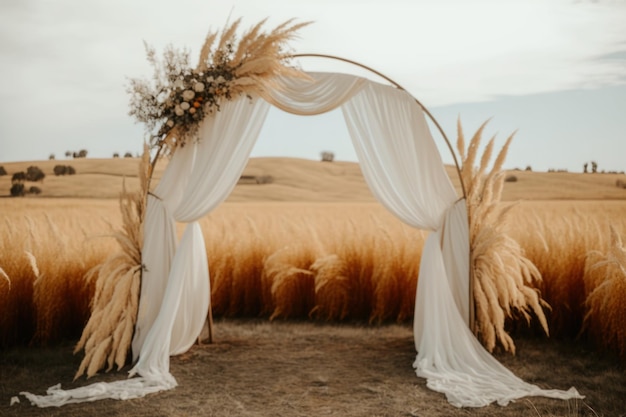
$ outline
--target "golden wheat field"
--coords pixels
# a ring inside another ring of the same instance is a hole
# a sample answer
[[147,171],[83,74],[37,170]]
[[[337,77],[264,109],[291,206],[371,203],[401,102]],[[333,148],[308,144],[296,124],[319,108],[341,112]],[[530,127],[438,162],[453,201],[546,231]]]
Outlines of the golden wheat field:
[[[269,184],[240,183],[227,202],[201,221],[206,241],[211,279],[213,314],[219,317],[309,318],[319,320],[411,321],[421,250],[427,232],[406,227],[372,199],[356,163],[325,163],[275,158],[252,159],[244,174],[255,176],[272,176]],[[79,336],[89,314],[89,303],[94,291],[93,282],[85,278],[86,272],[117,249],[112,234],[120,223],[118,200],[109,197],[120,191],[123,180],[131,188],[135,179],[132,170],[137,160],[76,160],[80,170],[73,178],[48,176],[42,185],[45,196],[48,186],[58,197],[0,198],[3,228],[0,238],[0,298],[0,345],[45,344]],[[601,310],[585,302],[598,284],[598,268],[590,270],[590,258],[609,252],[612,226],[622,238],[626,233],[626,191],[612,185],[614,174],[590,174],[514,172],[519,181],[505,184],[503,206],[512,206],[505,220],[508,233],[519,242],[528,258],[536,265],[544,279],[536,286],[550,307],[546,309],[551,335],[567,337],[590,336],[601,346],[626,354],[625,316],[621,301],[626,295],[613,292],[595,303]],[[564,188],[587,193],[585,199],[564,200]],[[514,314],[507,325],[514,329],[527,324]],[[582,323],[589,313],[587,323],[603,322],[604,333]],[[54,160],[39,164],[51,172]],[[525,199],[518,202],[512,200],[523,190]],[[9,173],[28,165],[7,166]],[[75,185],[58,185],[64,181],[73,181]],[[69,198],[72,191],[83,198]],[[611,193],[611,198],[598,199]]]
[[[312,392],[301,393],[296,382],[288,389],[278,381],[271,395],[256,391],[254,380],[244,384],[246,366],[262,360],[258,353],[281,369],[296,360],[306,363],[318,353],[337,364],[357,360],[380,362],[371,372],[343,369],[340,379],[355,378],[354,387],[327,403],[344,415],[366,415],[381,409],[404,410],[409,406],[435,416],[460,415],[427,390],[415,391],[416,379],[407,365],[413,352],[410,331],[421,252],[428,231],[415,230],[401,223],[375,201],[365,184],[357,164],[346,162],[325,163],[281,158],[251,159],[242,179],[226,202],[200,221],[205,238],[211,278],[212,311],[216,319],[218,344],[190,352],[202,365],[183,357],[173,362],[182,384],[193,384],[182,392],[191,397],[186,406],[195,415],[205,415],[208,407],[228,411],[229,415],[261,415],[271,409],[278,414],[294,408],[274,400],[285,395],[301,410],[317,411]],[[547,173],[510,171],[518,181],[504,183],[502,207],[510,207],[503,226],[543,276],[536,288],[549,306],[544,307],[552,340],[566,342],[551,353],[520,336],[542,332],[540,324],[513,312],[505,324],[523,354],[518,360],[498,349],[493,353],[522,377],[565,389],[583,370],[587,378],[576,383],[590,394],[588,402],[563,404],[534,399],[505,410],[488,408],[483,415],[565,415],[592,415],[621,409],[623,375],[611,360],[574,356],[587,347],[626,358],[626,281],[619,267],[626,236],[626,191],[615,186],[618,174]],[[38,389],[42,377],[50,384],[71,378],[81,360],[70,353],[89,317],[95,282],[86,273],[119,249],[112,234],[122,226],[118,198],[123,182],[129,188],[137,187],[137,159],[75,160],[76,176],[52,176],[54,161],[3,164],[9,175],[0,178],[0,193],[10,188],[10,174],[36,164],[46,172],[41,195],[0,199],[0,347],[6,354],[6,372],[27,390]],[[117,406],[113,414],[178,415],[180,396],[165,394],[157,409],[144,402]],[[293,369],[285,372],[293,378],[313,378],[313,389],[328,392],[339,389],[325,372],[310,363],[312,375],[296,377]],[[217,373],[209,402],[203,389],[196,393],[192,385],[206,386],[206,375],[197,375],[196,368]],[[564,369],[562,376],[552,379],[541,364],[544,359]],[[72,415],[103,411],[96,405],[65,409]],[[398,395],[380,391],[397,379]],[[3,395],[16,395],[14,384],[2,384]],[[242,408],[264,398],[257,413]],[[598,383],[614,386],[610,393],[592,388]],[[302,322],[325,325],[324,329],[302,326]],[[242,374],[223,374],[222,365]],[[236,357],[239,346],[251,356]],[[30,408],[13,408],[16,413],[29,413]],[[159,178],[164,165],[159,164],[154,177]],[[454,169],[448,170],[458,187]],[[257,184],[257,177],[272,179]],[[343,395],[362,399],[350,402]],[[282,354],[272,356],[278,345]],[[362,377],[374,381],[365,386]],[[364,336],[362,326],[372,329]],[[255,342],[242,341],[254,336]]]

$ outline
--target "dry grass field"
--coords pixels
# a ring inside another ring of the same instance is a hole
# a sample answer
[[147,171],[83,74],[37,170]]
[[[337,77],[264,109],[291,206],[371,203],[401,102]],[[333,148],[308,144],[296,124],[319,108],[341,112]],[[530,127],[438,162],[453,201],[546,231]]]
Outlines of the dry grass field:
[[[253,183],[243,181],[233,192],[227,201],[311,201],[322,202],[343,201],[358,202],[365,201],[376,202],[364,181],[357,163],[337,161],[332,163],[292,158],[251,158],[243,174],[248,176],[271,177],[274,181],[257,188]],[[27,187],[35,184],[42,189],[41,197],[90,198],[117,198],[124,180],[130,190],[137,187],[137,158],[93,159],[47,160],[46,161],[0,163],[9,175],[0,176],[0,196],[9,195],[12,174],[26,170],[30,165],[39,167],[46,175],[43,183],[27,183]],[[626,200],[626,189],[616,187],[616,180],[626,181],[626,174],[587,174],[560,172],[536,172],[515,170],[506,172],[506,176],[516,176],[517,182],[506,182],[502,197],[503,201],[531,200]],[[55,176],[52,169],[57,165],[69,165],[75,167],[76,175]],[[461,192],[455,168],[448,165],[447,169],[454,186]],[[166,162],[157,164],[154,176],[156,182],[166,166]]]
[[[172,361],[173,372],[181,385],[169,393],[123,404],[109,402],[63,408],[58,415],[310,415],[620,415],[625,405],[626,375],[617,355],[624,355],[626,319],[611,316],[603,334],[583,326],[587,298],[592,291],[585,267],[589,252],[607,253],[610,243],[610,225],[626,238],[626,190],[614,185],[625,175],[605,174],[544,173],[511,171],[518,181],[504,183],[503,205],[513,204],[506,227],[544,277],[539,289],[549,305],[550,340],[520,319],[507,323],[519,349],[516,356],[495,352],[518,375],[546,386],[564,388],[574,385],[589,398],[580,403],[530,399],[503,409],[495,406],[472,412],[452,409],[439,394],[430,392],[410,368],[414,354],[410,325],[421,249],[427,233],[404,226],[376,202],[363,181],[358,164],[343,162],[328,163],[282,158],[260,158],[251,160],[243,175],[272,179],[269,183],[242,181],[223,205],[200,221],[205,235],[211,275],[213,310],[217,318],[215,345],[195,347],[190,353]],[[101,160],[84,159],[2,164],[9,175],[0,177],[0,195],[9,194],[11,174],[35,164],[46,173],[41,195],[0,199],[0,269],[0,320],[0,415],[41,415],[25,404],[3,408],[19,390],[39,391],[57,382],[69,383],[81,358],[71,356],[71,343],[76,341],[88,316],[93,283],[84,280],[85,273],[117,248],[110,232],[121,224],[117,199],[124,180],[129,188],[137,187],[137,158]],[[76,175],[55,177],[51,170],[58,164],[75,166]],[[96,377],[116,379],[119,374]],[[165,164],[157,166],[157,179]]]

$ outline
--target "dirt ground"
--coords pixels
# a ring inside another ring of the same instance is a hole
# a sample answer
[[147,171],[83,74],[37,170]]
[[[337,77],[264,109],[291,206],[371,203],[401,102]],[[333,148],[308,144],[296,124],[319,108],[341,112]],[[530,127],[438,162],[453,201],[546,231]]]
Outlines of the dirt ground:
[[124,401],[106,400],[82,404],[72,404],[59,408],[38,409],[20,395],[20,403],[10,406],[10,399],[21,391],[43,394],[46,388],[61,382],[65,389],[93,382],[124,379],[126,369],[85,380],[71,381],[82,357],[72,355],[73,342],[47,348],[23,348],[0,352],[0,416],[312,416],[626,416],[626,373],[615,357],[601,354],[579,342],[558,341],[529,335],[516,337],[517,356],[496,352],[497,358],[519,376],[542,387],[566,389],[573,385],[585,396],[585,400],[567,401],[533,397],[522,399],[506,407],[496,405],[475,409],[458,409],[448,404],[444,396],[428,389],[424,380],[416,376],[412,367],[415,352],[410,325],[323,324],[311,322],[219,319],[215,323],[215,343],[207,345],[194,346],[189,352],[171,360],[171,371],[179,383],[178,388],[139,399]]

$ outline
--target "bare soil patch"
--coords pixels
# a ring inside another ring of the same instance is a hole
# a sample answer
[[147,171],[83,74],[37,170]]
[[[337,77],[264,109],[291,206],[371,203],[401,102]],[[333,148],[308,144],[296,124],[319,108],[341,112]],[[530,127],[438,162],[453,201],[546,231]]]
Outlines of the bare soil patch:
[[45,409],[33,408],[23,396],[19,404],[9,406],[10,398],[23,390],[42,394],[47,387],[61,382],[66,389],[94,382],[122,379],[128,369],[94,377],[90,380],[71,381],[81,357],[72,355],[73,342],[46,348],[21,348],[2,352],[0,360],[0,416],[122,416],[436,416],[626,416],[626,374],[615,357],[601,354],[585,346],[582,342],[560,341],[527,335],[516,338],[517,356],[496,353],[497,358],[520,377],[541,387],[566,389],[573,385],[586,396],[584,401],[565,401],[533,397],[522,399],[506,407],[494,405],[477,409],[458,409],[448,404],[444,396],[427,388],[426,381],[416,376],[412,367],[415,352],[411,325],[322,324],[314,322],[220,319],[215,322],[215,343],[195,346],[188,353],[171,359],[171,371],[180,385],[175,389],[135,400],[123,401],[107,400]]

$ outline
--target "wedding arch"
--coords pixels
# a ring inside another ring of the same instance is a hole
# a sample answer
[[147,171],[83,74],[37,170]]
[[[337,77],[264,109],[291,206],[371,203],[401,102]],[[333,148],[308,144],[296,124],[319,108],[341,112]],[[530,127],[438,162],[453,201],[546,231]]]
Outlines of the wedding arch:
[[[425,114],[441,129],[430,113],[404,89],[344,73],[306,72],[287,65],[289,57],[298,56],[284,52],[284,44],[301,26],[287,22],[268,33],[262,33],[262,22],[243,35],[237,46],[233,42],[239,21],[218,33],[209,33],[197,68],[190,69],[186,54],[168,51],[154,87],[138,81],[134,86],[135,99],[132,113],[153,131],[155,153],[152,166],[163,152],[171,156],[163,176],[153,189],[148,185],[152,172],[144,158],[144,188],[136,201],[138,226],[129,241],[131,255],[102,268],[107,276],[124,276],[124,290],[107,291],[105,287],[117,281],[98,280],[93,313],[78,345],[86,351],[79,373],[93,374],[106,365],[123,367],[130,346],[133,364],[129,379],[68,390],[53,386],[44,397],[23,392],[36,406],[48,406],[106,398],[127,399],[173,388],[178,384],[169,371],[169,356],[186,352],[197,341],[210,309],[209,267],[202,232],[197,222],[226,199],[239,180],[271,105],[297,115],[314,115],[341,109],[366,182],[378,201],[405,223],[431,232],[422,250],[413,324],[416,355],[413,365],[418,376],[427,379],[427,387],[445,394],[449,402],[456,406],[480,407],[494,402],[503,405],[523,396],[538,395],[559,398],[581,398],[577,391],[546,390],[518,379],[483,348],[470,329],[470,264],[468,216],[465,198],[456,195],[429,129]],[[176,222],[188,224],[178,243]],[[112,324],[102,331],[101,318],[113,316]],[[153,51],[148,53],[151,63],[158,63]]]

